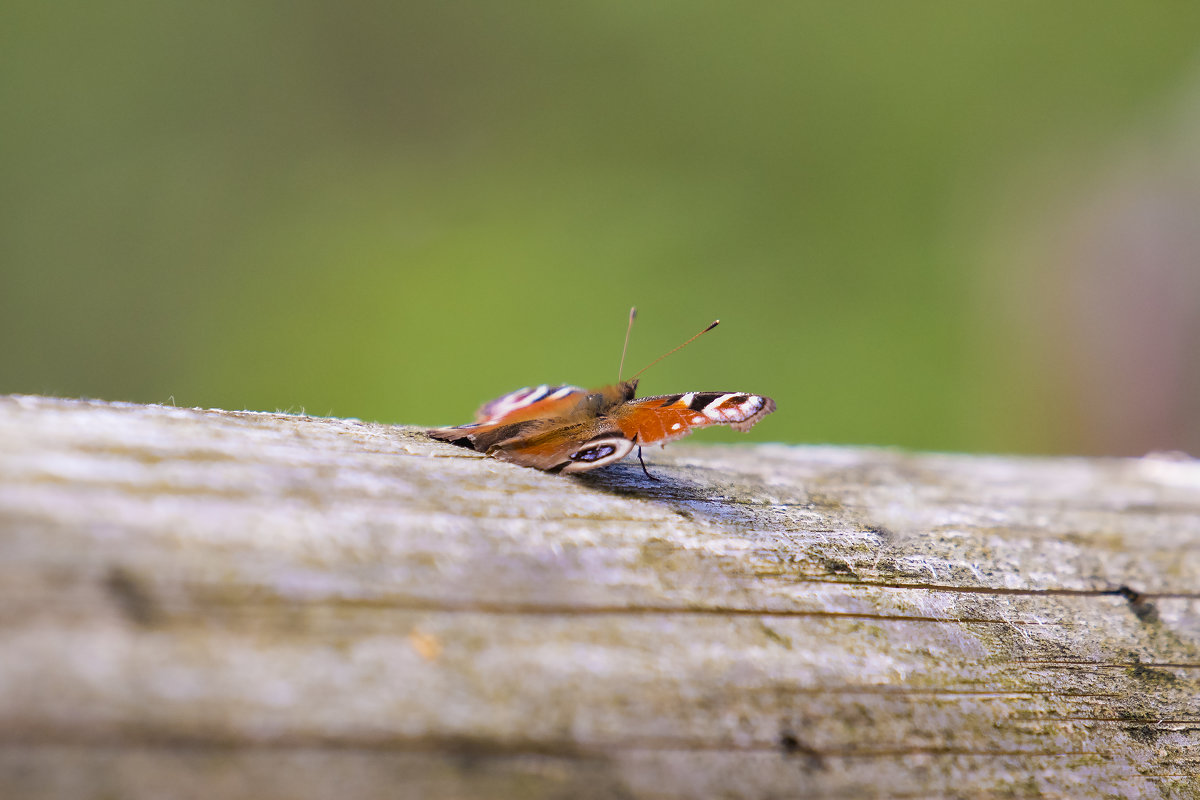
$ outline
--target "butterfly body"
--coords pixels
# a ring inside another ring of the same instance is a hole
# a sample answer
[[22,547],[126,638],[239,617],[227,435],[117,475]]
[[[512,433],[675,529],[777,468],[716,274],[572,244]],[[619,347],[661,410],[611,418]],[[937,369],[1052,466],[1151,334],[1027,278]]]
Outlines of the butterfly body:
[[744,432],[776,408],[773,400],[758,395],[730,392],[690,392],[685,394],[635,398],[636,378],[592,390],[571,386],[543,386],[522,388],[483,405],[472,424],[429,430],[431,437],[465,447],[511,462],[553,472],[581,472],[610,464],[629,454],[635,446],[669,442],[684,437],[696,428],[723,423]]

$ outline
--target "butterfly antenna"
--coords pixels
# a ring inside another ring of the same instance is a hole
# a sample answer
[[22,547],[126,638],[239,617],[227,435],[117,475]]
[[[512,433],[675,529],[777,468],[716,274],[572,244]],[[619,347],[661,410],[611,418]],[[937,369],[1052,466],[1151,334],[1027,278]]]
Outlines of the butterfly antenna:
[[644,372],[664,359],[691,343],[704,334],[715,328],[720,323],[719,319],[714,321],[705,328],[682,343],[661,356],[637,372],[631,379],[636,378]]
[[636,315],[636,307],[631,307],[629,316],[629,320],[620,362],[618,374],[618,383],[621,382],[621,375],[623,371],[623,366],[631,331]]

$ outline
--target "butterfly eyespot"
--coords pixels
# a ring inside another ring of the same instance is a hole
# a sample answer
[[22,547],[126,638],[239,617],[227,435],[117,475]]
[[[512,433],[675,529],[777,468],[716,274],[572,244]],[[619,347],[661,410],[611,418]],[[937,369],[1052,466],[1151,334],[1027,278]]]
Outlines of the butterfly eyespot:
[[618,434],[610,434],[598,437],[586,443],[581,447],[568,455],[570,462],[562,468],[564,472],[575,472],[588,470],[620,460],[632,450],[633,442]]
[[616,448],[610,444],[586,448],[577,452],[571,456],[572,460],[583,462],[592,462],[608,456],[615,452]]

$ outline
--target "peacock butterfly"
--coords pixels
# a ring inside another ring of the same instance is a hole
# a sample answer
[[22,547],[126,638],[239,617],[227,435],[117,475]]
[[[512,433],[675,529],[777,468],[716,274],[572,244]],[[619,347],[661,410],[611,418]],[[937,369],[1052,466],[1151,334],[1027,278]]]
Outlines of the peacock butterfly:
[[[633,378],[605,387],[590,390],[568,385],[526,387],[497,398],[478,409],[475,423],[428,430],[431,437],[517,464],[552,472],[583,472],[614,463],[629,454],[636,445],[641,460],[641,446],[678,440],[698,428],[726,424],[738,431],[746,431],[777,407],[771,398],[743,392],[691,392],[634,399],[639,374],[718,325],[719,319],[638,372]],[[626,348],[637,309],[631,309],[625,342]]]

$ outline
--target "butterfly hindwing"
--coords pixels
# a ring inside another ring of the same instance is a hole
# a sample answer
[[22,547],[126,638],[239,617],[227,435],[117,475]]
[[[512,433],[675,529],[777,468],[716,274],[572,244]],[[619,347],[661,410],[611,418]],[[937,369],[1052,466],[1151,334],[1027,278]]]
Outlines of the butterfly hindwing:
[[633,443],[620,431],[595,418],[572,422],[561,419],[543,420],[532,419],[514,423],[476,424],[430,430],[429,434],[434,438],[485,453],[497,458],[524,466],[555,472],[585,471],[617,461],[632,451]]
[[601,420],[550,429],[523,439],[508,441],[488,452],[495,457],[521,465],[553,472],[577,472],[586,471],[618,461],[632,451],[634,444],[619,430],[606,428]]

